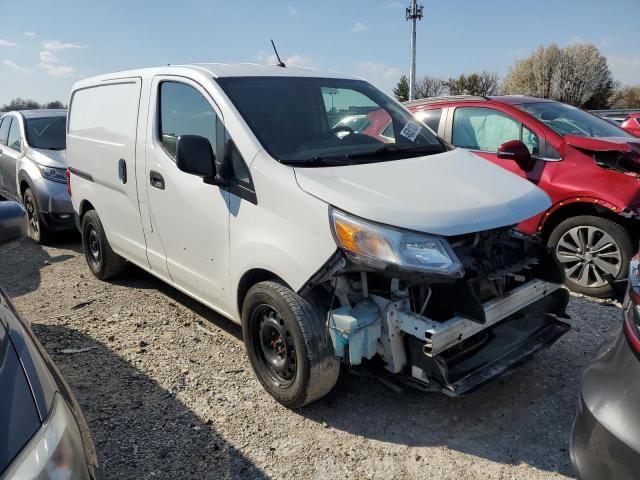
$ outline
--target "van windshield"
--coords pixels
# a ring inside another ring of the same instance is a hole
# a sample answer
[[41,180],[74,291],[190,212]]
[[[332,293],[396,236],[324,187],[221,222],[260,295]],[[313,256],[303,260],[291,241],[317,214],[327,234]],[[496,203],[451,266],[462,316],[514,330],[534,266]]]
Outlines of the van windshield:
[[64,150],[66,147],[66,116],[54,116],[50,117],[43,117],[25,118],[26,139],[29,146],[36,149],[57,150]]
[[261,143],[270,155],[281,162],[297,166],[318,166],[373,162],[406,158],[442,152],[446,150],[445,144],[409,113],[380,91],[365,81],[341,79],[298,77],[225,77],[216,79]]

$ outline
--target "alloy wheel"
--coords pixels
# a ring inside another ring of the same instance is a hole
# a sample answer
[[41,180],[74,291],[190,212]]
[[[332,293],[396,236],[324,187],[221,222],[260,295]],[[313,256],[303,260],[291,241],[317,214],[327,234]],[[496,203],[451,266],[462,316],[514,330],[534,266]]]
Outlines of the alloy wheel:
[[33,201],[30,195],[26,195],[24,200],[25,208],[27,213],[28,221],[28,236],[37,241],[40,237],[40,228],[38,214]]
[[560,238],[556,247],[556,256],[563,266],[567,277],[574,282],[582,287],[595,288],[608,285],[607,276],[610,275],[616,279],[622,267],[622,256],[620,248],[611,235],[597,227],[584,225],[571,228]]

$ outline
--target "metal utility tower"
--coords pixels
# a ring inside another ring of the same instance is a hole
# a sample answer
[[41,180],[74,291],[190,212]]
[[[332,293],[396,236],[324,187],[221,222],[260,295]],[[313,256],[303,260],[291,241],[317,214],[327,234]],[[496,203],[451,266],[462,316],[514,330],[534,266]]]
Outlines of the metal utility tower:
[[412,0],[410,7],[406,8],[406,20],[407,20],[412,22],[411,37],[411,60],[410,67],[409,90],[409,100],[414,99],[415,85],[415,78],[416,38],[416,22],[423,18],[423,5],[417,6],[417,0]]

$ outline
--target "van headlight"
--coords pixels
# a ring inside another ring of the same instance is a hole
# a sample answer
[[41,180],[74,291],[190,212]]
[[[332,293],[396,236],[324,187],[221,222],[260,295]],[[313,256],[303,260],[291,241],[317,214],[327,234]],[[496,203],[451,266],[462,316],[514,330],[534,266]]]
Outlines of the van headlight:
[[45,179],[59,183],[67,183],[66,174],[66,169],[60,168],[51,167],[42,165],[38,165],[42,175]]
[[7,480],[32,479],[76,479],[81,480],[90,478],[86,463],[81,435],[75,419],[68,407],[60,395],[56,395],[51,412],[39,430],[10,465],[2,478]]
[[388,266],[395,266],[403,269],[426,273],[434,273],[457,278],[464,276],[464,268],[445,239],[414,232],[381,225],[366,221],[335,209],[330,208],[330,216],[332,229],[337,245],[344,250],[353,261],[374,268],[384,268]]

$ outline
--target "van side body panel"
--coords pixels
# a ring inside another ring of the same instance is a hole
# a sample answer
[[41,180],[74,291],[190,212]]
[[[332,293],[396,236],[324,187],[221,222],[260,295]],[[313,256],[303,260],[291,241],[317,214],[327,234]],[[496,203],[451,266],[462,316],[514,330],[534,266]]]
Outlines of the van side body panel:
[[331,233],[327,203],[303,192],[297,185],[293,168],[280,164],[263,151],[256,156],[251,166],[251,172],[258,200],[257,206],[231,194],[230,243],[231,284],[237,296],[237,287],[243,275],[251,269],[260,268],[271,272],[281,278],[295,291],[299,290],[328,260],[336,250],[336,245]]
[[[128,78],[114,82],[104,83],[74,91],[71,98],[67,131],[67,153],[72,173],[73,204],[75,212],[79,211],[80,201],[86,199],[95,207],[102,222],[109,242],[114,251],[142,266],[147,266],[146,247],[140,219],[136,183],[136,142],[141,82],[141,78]],[[124,161],[125,166],[124,173],[121,165]]]

